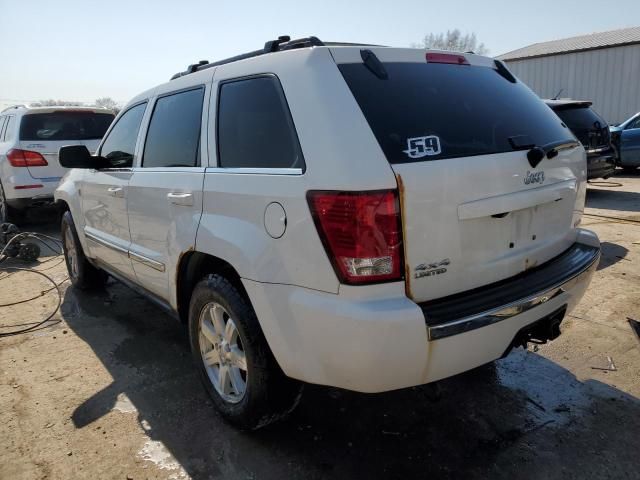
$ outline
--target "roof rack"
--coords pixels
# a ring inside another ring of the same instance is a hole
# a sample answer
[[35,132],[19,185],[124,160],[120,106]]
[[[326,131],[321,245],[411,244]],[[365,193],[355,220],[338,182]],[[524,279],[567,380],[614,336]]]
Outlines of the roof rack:
[[27,108],[28,108],[26,105],[22,104],[15,104],[17,105],[13,105],[6,108],[1,111],[0,112],[0,113],[4,113],[4,112],[12,109]]
[[280,51],[317,46],[326,46],[321,40],[314,36],[291,40],[290,36],[280,36],[275,40],[267,41],[262,49],[253,51],[218,61],[210,63],[206,60],[202,60],[195,64],[189,65],[185,71],[177,73],[171,77],[171,80],[205,69],[234,62],[241,60],[275,52]]

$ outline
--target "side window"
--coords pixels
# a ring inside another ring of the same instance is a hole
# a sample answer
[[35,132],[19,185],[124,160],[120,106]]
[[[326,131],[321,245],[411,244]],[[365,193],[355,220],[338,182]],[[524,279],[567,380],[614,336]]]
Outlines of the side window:
[[640,117],[637,117],[637,118],[633,120],[629,123],[625,129],[627,130],[632,129],[636,129],[640,128]]
[[135,106],[126,111],[118,120],[106,138],[100,150],[100,155],[107,159],[111,168],[128,168],[132,166],[136,142],[141,123],[146,106],[146,102]]
[[200,165],[199,154],[200,135],[202,116],[202,107],[204,95],[204,88],[195,89],[172,94],[158,98],[156,102],[147,133],[143,157],[142,166],[147,168],[158,167],[194,167]]
[[6,141],[11,140],[13,137],[15,129],[15,116],[8,116],[3,137],[3,140]]
[[227,168],[297,168],[304,169],[304,161],[291,116],[280,84],[276,76],[265,76],[223,83],[220,88],[217,117],[219,166]]
[[0,117],[0,142],[3,142],[4,140],[4,126],[6,121],[6,117]]

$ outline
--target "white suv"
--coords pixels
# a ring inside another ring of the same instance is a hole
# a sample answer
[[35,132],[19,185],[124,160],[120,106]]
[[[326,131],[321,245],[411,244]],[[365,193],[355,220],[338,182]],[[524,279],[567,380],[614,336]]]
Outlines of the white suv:
[[53,193],[65,171],[58,163],[58,152],[61,146],[74,144],[85,145],[90,151],[95,151],[102,137],[115,117],[110,110],[84,107],[44,107],[30,108],[23,106],[13,106],[0,112],[0,224],[9,221],[18,223],[27,208],[53,202]]
[[324,44],[314,37],[297,41],[282,37],[257,51],[215,63],[202,62],[132,100],[115,121],[93,158],[82,146],[61,149],[61,162],[72,169],[55,193],[66,210],[61,224],[70,279],[79,289],[103,284],[107,273],[151,298],[188,324],[194,359],[214,403],[227,419],[246,428],[260,427],[295,407],[302,381],[364,392],[379,392],[433,382],[495,360],[517,345],[556,338],[562,318],[581,298],[599,261],[600,249],[597,235],[579,228],[585,197],[586,163],[584,149],[554,113],[498,61],[475,55],[356,45]]

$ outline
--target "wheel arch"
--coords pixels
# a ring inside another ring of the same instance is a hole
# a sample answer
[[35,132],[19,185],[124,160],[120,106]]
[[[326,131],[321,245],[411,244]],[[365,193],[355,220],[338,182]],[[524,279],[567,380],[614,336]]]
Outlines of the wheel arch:
[[190,250],[181,255],[176,272],[176,291],[177,309],[180,321],[185,324],[188,322],[189,308],[192,293],[196,284],[208,274],[218,274],[223,276],[246,298],[249,303],[251,302],[240,276],[236,269],[227,261],[219,257],[198,251]]

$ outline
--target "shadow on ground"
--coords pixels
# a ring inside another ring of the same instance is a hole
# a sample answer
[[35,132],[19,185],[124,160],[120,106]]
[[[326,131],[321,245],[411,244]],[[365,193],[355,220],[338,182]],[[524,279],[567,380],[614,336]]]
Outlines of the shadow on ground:
[[616,183],[616,179],[631,178],[640,175],[634,174],[619,174],[607,180],[600,180],[596,181],[598,188],[588,188],[586,199],[586,207],[590,208],[620,211],[624,211],[631,215],[640,211],[640,192],[622,190],[619,183]]
[[638,470],[637,445],[640,428],[640,401],[598,381],[581,382],[563,368],[534,353],[518,350],[502,361],[432,385],[376,395],[367,395],[308,385],[299,407],[288,420],[257,432],[240,432],[225,424],[214,411],[191,364],[186,331],[149,302],[117,284],[111,283],[106,291],[90,294],[67,290],[61,312],[68,324],[94,351],[113,377],[113,383],[77,407],[72,418],[77,429],[86,427],[113,409],[119,394],[124,393],[136,407],[138,418],[152,440],[160,441],[193,478],[426,478],[476,478],[499,477],[538,478],[631,478]]
[[621,261],[629,261],[626,257],[630,251],[625,247],[616,243],[606,242],[601,242],[601,258],[597,270],[601,270],[609,267]]

